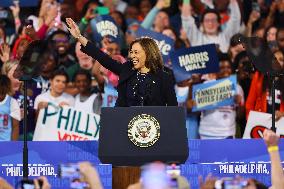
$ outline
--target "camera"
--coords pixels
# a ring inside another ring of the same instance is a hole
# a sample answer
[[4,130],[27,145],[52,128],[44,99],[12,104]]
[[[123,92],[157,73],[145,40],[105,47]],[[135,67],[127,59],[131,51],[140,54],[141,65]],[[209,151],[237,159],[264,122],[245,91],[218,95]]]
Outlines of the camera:
[[68,178],[70,181],[70,189],[84,189],[89,187],[89,184],[81,181],[81,175],[79,167],[79,165],[75,163],[69,163],[67,164],[60,164],[58,169],[59,171],[58,175],[62,178]]

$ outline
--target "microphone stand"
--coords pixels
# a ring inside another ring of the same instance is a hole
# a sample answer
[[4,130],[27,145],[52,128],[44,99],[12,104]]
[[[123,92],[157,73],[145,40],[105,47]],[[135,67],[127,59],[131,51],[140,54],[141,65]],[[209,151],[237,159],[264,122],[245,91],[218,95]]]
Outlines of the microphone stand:
[[270,77],[272,85],[271,89],[272,101],[272,123],[271,130],[276,133],[275,120],[275,76],[276,78],[275,74],[271,74]]
[[27,103],[28,105],[27,98],[27,92],[28,86],[27,88],[28,82],[31,79],[30,76],[27,76],[25,75],[20,78],[20,81],[23,81],[24,89],[24,110],[23,127],[24,140],[23,149],[23,180],[28,180],[29,171],[28,166],[28,151],[27,134],[27,112],[28,108]]
[[276,113],[275,108],[275,89],[276,85],[275,82],[276,82],[275,78],[278,77],[283,77],[284,75],[283,73],[270,73],[272,74],[267,73],[268,76],[269,74],[270,80],[272,85],[271,86],[272,104],[272,123],[271,130],[275,132],[276,134],[276,129],[277,129],[275,125],[276,120],[275,119],[275,111]]

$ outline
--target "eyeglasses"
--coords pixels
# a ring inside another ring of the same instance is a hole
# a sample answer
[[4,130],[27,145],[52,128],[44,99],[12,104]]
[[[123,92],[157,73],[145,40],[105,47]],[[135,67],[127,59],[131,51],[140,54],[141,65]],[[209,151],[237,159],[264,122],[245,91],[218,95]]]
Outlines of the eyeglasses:
[[204,19],[203,22],[209,23],[209,22],[213,23],[217,23],[219,21],[215,18],[213,19]]

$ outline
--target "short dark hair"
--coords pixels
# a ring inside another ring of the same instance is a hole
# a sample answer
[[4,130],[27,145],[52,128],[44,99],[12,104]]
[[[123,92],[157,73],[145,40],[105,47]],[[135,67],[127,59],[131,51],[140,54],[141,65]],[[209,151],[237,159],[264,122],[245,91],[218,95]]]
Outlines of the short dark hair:
[[238,46],[236,45],[242,44],[244,37],[244,35],[239,33],[235,34],[231,37],[230,42],[230,46],[233,47]]
[[0,96],[4,97],[8,94],[9,95],[11,95],[12,92],[11,87],[11,82],[9,78],[5,75],[0,74]]
[[51,33],[48,37],[48,41],[51,41],[55,35],[60,34],[61,34],[65,35],[69,40],[70,38],[71,37],[69,33],[63,30],[58,29],[58,30],[55,31]]
[[57,76],[64,76],[66,79],[67,84],[69,82],[69,78],[67,73],[62,69],[58,69],[54,71],[51,75],[50,79],[52,80]]
[[88,70],[80,69],[74,74],[72,81],[74,82],[77,76],[80,75],[85,75],[88,81],[91,82],[92,81],[92,77],[90,72]]
[[215,14],[217,17],[218,24],[219,23],[221,23],[221,17],[219,11],[215,9],[206,9],[201,16],[201,22],[205,21],[204,20],[205,15],[211,13]]

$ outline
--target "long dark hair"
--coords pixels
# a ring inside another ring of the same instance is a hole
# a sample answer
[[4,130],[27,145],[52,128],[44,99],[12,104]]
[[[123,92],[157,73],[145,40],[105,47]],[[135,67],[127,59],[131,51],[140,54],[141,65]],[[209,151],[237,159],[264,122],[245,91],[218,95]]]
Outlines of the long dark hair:
[[0,73],[0,97],[2,97],[2,98],[6,96],[7,94],[10,95],[11,95],[12,92],[11,87],[11,82],[9,78],[5,75],[1,75]]
[[136,43],[139,43],[145,52],[146,56],[145,66],[149,69],[150,69],[150,72],[155,73],[159,70],[162,70],[163,68],[163,63],[162,56],[158,47],[154,39],[147,37],[140,37],[142,38],[138,38],[131,42],[130,47],[129,45],[129,50],[131,50],[133,45]]

